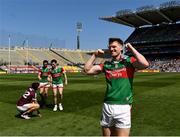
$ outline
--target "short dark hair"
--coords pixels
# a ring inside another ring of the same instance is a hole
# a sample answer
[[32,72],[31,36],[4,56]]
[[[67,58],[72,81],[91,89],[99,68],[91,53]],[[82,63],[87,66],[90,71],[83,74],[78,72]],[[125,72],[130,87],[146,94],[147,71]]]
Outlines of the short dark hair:
[[51,63],[54,63],[52,62],[57,63],[57,60],[53,59],[52,61],[51,59]]
[[31,86],[34,90],[37,90],[40,84],[37,82],[33,82]]
[[48,62],[47,60],[43,60],[43,64],[45,63],[49,63]]
[[123,41],[119,38],[109,38],[109,45],[114,42],[116,41],[120,44],[123,45]]

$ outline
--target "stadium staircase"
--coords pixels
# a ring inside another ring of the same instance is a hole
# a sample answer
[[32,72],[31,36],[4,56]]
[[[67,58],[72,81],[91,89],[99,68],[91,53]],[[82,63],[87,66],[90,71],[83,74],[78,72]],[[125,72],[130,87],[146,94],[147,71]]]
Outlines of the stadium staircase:
[[81,60],[81,62],[85,62],[85,61],[81,53],[82,52],[78,52]]
[[[48,49],[53,53],[57,55],[66,61],[70,63],[75,65],[76,63],[66,58],[57,52],[50,48]],[[76,66],[78,67],[82,69],[84,68],[80,66]]]

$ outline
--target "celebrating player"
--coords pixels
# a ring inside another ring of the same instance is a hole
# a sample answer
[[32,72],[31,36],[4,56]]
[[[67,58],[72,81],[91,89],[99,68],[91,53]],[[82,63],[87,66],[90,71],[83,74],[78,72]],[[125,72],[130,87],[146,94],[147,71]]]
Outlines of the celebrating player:
[[126,48],[132,53],[134,57],[131,57],[127,56],[126,58],[122,57],[121,53],[123,49],[123,42],[121,39],[117,38],[110,38],[109,41],[109,50],[111,54],[112,59],[111,61],[107,61],[103,64],[97,65],[93,65],[97,56],[104,54],[104,51],[100,50],[100,49],[96,51],[86,63],[84,69],[85,73],[94,75],[102,72],[105,73],[106,80],[107,86],[102,113],[101,121],[100,122],[102,127],[102,131],[104,136],[129,136],[131,124],[131,105],[133,101],[132,90],[133,79],[134,75],[135,69],[143,69],[148,68],[149,64],[143,55],[141,54],[129,43],[126,44]]
[[[63,110],[62,102],[63,96],[63,75],[64,77],[64,81],[66,86],[67,84],[67,78],[66,73],[64,69],[60,67],[57,67],[57,62],[55,59],[51,60],[51,65],[52,67],[50,72],[51,76],[52,85],[53,89],[54,101],[54,106],[53,111],[57,111],[59,105],[59,110]],[[59,92],[60,96],[59,100],[59,104],[58,106],[57,97],[57,92]]]
[[29,119],[31,118],[27,115],[29,114],[36,110],[37,110],[38,116],[41,117],[41,115],[38,109],[39,109],[40,106],[39,105],[36,98],[37,97],[37,93],[36,92],[39,87],[39,83],[32,83],[31,87],[26,90],[25,92],[18,101],[16,105],[17,105],[17,108],[20,113],[21,113],[21,117],[25,119]]
[[43,61],[43,65],[42,67],[39,71],[38,76],[38,80],[39,78],[41,88],[40,89],[41,102],[40,104],[42,108],[46,103],[46,99],[48,95],[48,90],[50,86],[48,83],[48,78],[50,75],[50,69],[48,67],[48,61],[46,60]]

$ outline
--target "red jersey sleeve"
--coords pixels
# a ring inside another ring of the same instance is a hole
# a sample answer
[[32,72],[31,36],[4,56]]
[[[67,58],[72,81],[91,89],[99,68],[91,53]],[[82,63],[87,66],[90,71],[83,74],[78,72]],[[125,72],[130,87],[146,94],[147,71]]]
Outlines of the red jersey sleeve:
[[130,63],[133,63],[137,61],[138,60],[134,57],[130,57]]
[[64,73],[65,72],[64,68],[62,68],[61,73]]
[[102,72],[103,70],[104,64],[99,64],[99,65],[101,69]]

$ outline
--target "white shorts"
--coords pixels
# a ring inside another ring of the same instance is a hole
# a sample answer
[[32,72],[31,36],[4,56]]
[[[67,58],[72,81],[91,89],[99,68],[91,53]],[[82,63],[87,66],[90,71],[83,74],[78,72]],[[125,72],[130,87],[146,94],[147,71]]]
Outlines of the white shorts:
[[27,111],[31,106],[31,104],[25,104],[22,106],[17,106],[18,111],[23,112]]
[[[43,86],[45,87],[44,88],[49,88],[51,86],[47,83],[49,82],[44,82],[46,83],[40,83],[40,86]],[[49,85],[46,85],[47,84]],[[46,86],[44,86],[44,85],[45,85]],[[43,87],[42,87],[42,88],[43,88]]]
[[53,88],[63,88],[63,84],[53,84],[53,86],[52,84]]
[[131,105],[127,104],[123,105],[115,104],[108,104],[104,103],[102,111],[102,114],[100,124],[103,127],[108,127],[125,128],[130,128],[131,126]]

